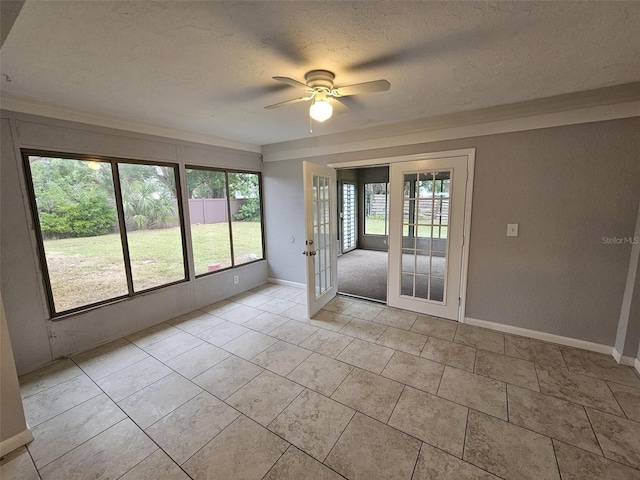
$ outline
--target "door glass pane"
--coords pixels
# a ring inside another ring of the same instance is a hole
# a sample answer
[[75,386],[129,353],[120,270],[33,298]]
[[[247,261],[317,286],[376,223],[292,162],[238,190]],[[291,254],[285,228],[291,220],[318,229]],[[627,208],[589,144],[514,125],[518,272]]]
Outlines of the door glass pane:
[[403,224],[411,224],[415,223],[414,218],[415,204],[415,200],[404,200],[403,213]]
[[413,296],[413,283],[414,275],[408,274],[401,274],[401,295],[409,296]]
[[232,219],[231,226],[233,237],[233,245],[234,265],[239,265],[264,258],[262,238],[262,220],[260,190],[260,176],[256,173],[228,173],[230,205],[231,204]]
[[417,181],[417,174],[404,174],[404,198],[415,198],[415,185]]
[[[195,169],[187,169],[186,172],[189,202],[188,206],[196,276],[232,266],[231,255],[230,229],[228,216],[229,206],[226,191],[226,177],[225,172]],[[241,205],[235,199],[231,210],[232,216],[237,214]]]
[[446,256],[435,252],[431,258],[431,274],[434,275],[445,277],[446,260]]
[[426,254],[423,252],[416,252],[415,258],[416,268],[416,273],[426,275],[430,274],[431,261],[431,257],[428,253]]
[[433,217],[432,212],[433,205],[431,199],[419,199],[417,210],[415,223],[426,225],[431,225]]
[[415,298],[429,299],[428,292],[429,287],[428,282],[429,277],[416,275],[415,280]]
[[[418,173],[405,174],[404,181],[405,197],[404,201],[402,243],[402,271],[401,288],[402,294],[433,301],[443,302],[446,277],[447,236],[449,221],[449,196],[451,176],[451,171],[427,171]],[[413,288],[410,294],[409,284]]]
[[128,291],[111,168],[111,163],[33,156],[29,156],[29,162],[45,256],[55,311],[58,313],[126,295]]
[[131,263],[134,291],[140,291],[185,279],[184,255],[176,188],[177,178],[176,167],[119,163],[118,167]]
[[415,273],[415,258],[413,250],[403,250],[402,259],[402,272],[411,273]]
[[415,233],[416,237],[430,239],[431,237],[431,226],[420,225],[416,225],[415,228]]
[[431,198],[434,187],[433,173],[424,173],[419,175],[419,178],[416,189],[417,193],[416,196],[422,198]]
[[449,171],[435,173],[433,207],[433,212],[434,238],[447,238],[449,220],[450,184],[451,179]]
[[438,301],[442,302],[444,297],[444,277],[431,277],[431,285],[430,296],[431,300]]

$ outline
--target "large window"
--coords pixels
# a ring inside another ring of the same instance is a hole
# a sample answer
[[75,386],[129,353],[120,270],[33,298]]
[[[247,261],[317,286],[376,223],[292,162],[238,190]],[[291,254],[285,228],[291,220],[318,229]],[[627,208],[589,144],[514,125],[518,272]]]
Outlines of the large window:
[[264,259],[261,203],[261,181],[259,173],[251,172],[224,171],[199,167],[188,166],[186,171],[194,262],[196,275],[201,275]]
[[365,199],[364,206],[365,210],[364,221],[364,235],[388,235],[388,216],[389,198],[388,194],[389,188],[389,183],[364,183],[364,195]]
[[182,226],[178,170],[176,165],[141,163],[115,160],[59,157],[27,153],[24,158],[33,201],[34,221],[37,227],[50,307],[52,316],[68,313],[161,286],[186,280],[187,274]]

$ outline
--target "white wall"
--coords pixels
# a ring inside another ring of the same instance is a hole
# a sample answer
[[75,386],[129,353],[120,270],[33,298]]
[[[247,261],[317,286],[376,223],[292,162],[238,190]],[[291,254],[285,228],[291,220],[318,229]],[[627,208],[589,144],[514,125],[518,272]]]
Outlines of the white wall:
[[[615,341],[631,255],[631,244],[605,245],[601,237],[628,237],[634,235],[640,192],[640,141],[640,116],[626,119],[589,123],[420,144],[367,149],[325,154],[328,140],[314,139],[321,147],[315,156],[311,147],[304,150],[304,158],[264,163],[265,176],[274,187],[302,181],[300,163],[305,160],[326,164],[468,148],[476,148],[474,191],[467,293],[467,317],[582,340],[612,347]],[[277,205],[285,209],[275,217],[267,210],[267,229],[293,233],[302,223],[302,186],[286,188],[287,201]],[[288,256],[271,255],[276,246],[269,244],[270,276],[298,282],[304,277],[304,261],[290,261]],[[278,156],[275,147],[290,155],[297,143],[288,150],[286,145],[267,146],[262,149],[273,158]],[[520,237],[506,237],[506,223],[520,223]],[[330,151],[338,152],[341,146],[337,135]],[[265,195],[277,195],[275,189],[266,191]],[[639,339],[628,338],[636,346]]]
[[[1,123],[2,146],[1,169],[1,254],[2,269],[0,283],[4,298],[8,325],[18,372],[25,373],[59,358],[82,351],[257,286],[267,281],[267,263],[263,261],[197,279],[191,274],[189,281],[154,291],[55,321],[49,320],[43,284],[28,204],[20,149],[37,149],[65,153],[90,154],[132,159],[172,162],[182,166],[189,164],[261,171],[260,154],[175,140],[3,111]],[[240,283],[233,286],[232,275],[240,275]],[[183,203],[187,205],[186,192],[183,188]]]

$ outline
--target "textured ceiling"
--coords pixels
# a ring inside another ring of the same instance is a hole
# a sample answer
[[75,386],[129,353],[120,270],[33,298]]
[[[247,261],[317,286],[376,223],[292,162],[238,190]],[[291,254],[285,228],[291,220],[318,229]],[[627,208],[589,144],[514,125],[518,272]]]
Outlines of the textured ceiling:
[[310,136],[306,103],[267,111],[263,106],[300,96],[301,91],[271,80],[276,74],[302,80],[306,71],[321,68],[335,72],[337,86],[384,78],[392,82],[390,91],[345,99],[351,110],[315,127],[313,135],[333,133],[626,83],[640,80],[640,2],[483,2],[363,1],[357,2],[273,1],[246,2],[207,1],[114,2],[100,1],[27,1],[2,48],[2,92],[29,97],[59,105],[260,145]]

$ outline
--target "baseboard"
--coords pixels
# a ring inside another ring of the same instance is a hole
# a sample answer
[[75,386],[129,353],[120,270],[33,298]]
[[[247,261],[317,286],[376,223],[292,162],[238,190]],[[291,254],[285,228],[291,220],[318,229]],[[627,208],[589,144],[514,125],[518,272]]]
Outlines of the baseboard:
[[[622,360],[623,357],[621,353],[614,347],[612,349],[612,355],[616,361],[617,362],[620,364]],[[625,358],[627,358],[626,356]]]
[[640,359],[636,358],[634,361],[634,367],[636,371],[640,374]]
[[619,364],[627,366],[634,366],[634,363],[637,359],[634,357],[625,356],[620,353],[614,346],[612,349],[612,354],[614,358]]
[[268,278],[268,281],[271,283],[288,286],[296,288],[299,288],[306,289],[306,284],[279,279],[273,278]]
[[1,442],[0,443],[0,458],[15,450],[27,444],[33,440],[33,435],[30,429],[27,428],[18,434]]
[[465,323],[476,326],[511,334],[523,336],[535,339],[567,346],[612,355],[613,347],[609,346],[548,333],[503,324],[465,317]]

